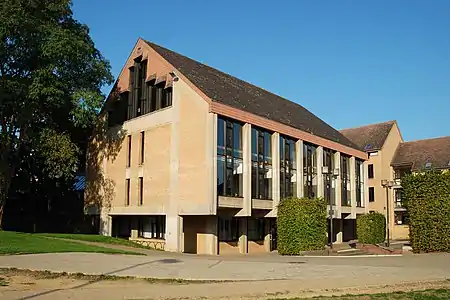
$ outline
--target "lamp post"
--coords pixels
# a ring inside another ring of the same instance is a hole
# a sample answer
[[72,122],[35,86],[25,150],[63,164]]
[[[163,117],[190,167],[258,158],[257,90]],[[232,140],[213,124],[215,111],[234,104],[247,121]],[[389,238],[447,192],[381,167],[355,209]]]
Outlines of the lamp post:
[[331,180],[331,176],[336,177],[337,177],[339,173],[338,169],[333,170],[333,173],[331,173],[328,166],[323,166],[322,169],[322,174],[326,176],[327,188],[327,195],[329,202],[329,208],[330,230],[329,235],[330,233],[330,241],[329,245],[332,250],[333,246],[333,218],[334,212],[333,207],[333,203],[331,195],[331,184],[332,186]]
[[385,179],[384,178],[381,182],[382,187],[385,188],[386,192],[386,213],[387,233],[387,237],[386,246],[389,247],[390,245],[390,212],[389,193],[389,188],[390,190],[393,186],[393,181],[389,181]]

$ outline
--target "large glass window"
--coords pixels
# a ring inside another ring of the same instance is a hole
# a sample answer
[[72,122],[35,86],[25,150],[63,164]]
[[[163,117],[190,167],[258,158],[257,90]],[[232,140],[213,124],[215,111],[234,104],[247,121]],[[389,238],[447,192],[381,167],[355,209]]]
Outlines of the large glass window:
[[165,216],[150,216],[140,217],[138,223],[138,237],[157,239],[165,239]]
[[328,174],[324,174],[323,178],[324,182],[324,198],[328,204],[331,198],[332,204],[336,204],[335,199],[335,179],[333,175],[334,169],[335,169],[334,158],[334,153],[332,150],[328,149],[324,149],[323,152],[323,166],[329,167],[328,168]]
[[348,156],[341,154],[341,205],[344,206],[351,206],[351,193],[350,170],[350,159]]
[[356,165],[355,163],[356,171],[356,177],[355,181],[356,187],[356,203],[357,207],[363,207],[364,191],[364,174],[363,161],[356,159]]
[[235,242],[239,240],[240,233],[239,232],[239,220],[240,219],[228,217],[230,218],[223,217],[219,217],[219,241],[230,242]]
[[303,154],[303,165],[304,187],[304,197],[311,198],[316,197],[317,193],[317,171],[316,164],[317,166],[316,159],[316,147],[310,144],[304,143]]
[[251,138],[252,148],[252,175],[251,179],[252,183],[252,198],[257,199],[272,199],[272,158],[271,154],[272,140],[272,134],[266,131],[252,127],[252,134]]
[[222,196],[239,197],[243,197],[243,168],[242,135],[242,126],[240,123],[230,120],[220,118],[218,119],[217,150],[217,179],[218,177],[217,189],[218,195]]
[[282,136],[280,136],[280,194],[280,199],[291,197],[296,195],[297,186],[296,161],[296,141]]
[[251,241],[263,241],[265,237],[265,222],[264,218],[249,218],[248,221],[248,240]]

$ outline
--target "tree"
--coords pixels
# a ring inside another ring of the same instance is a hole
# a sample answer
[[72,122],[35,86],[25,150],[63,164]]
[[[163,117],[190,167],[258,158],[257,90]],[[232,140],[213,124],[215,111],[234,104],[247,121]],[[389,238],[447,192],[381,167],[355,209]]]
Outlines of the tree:
[[92,125],[97,119],[97,114],[103,102],[101,87],[112,82],[112,77],[109,63],[96,48],[90,36],[88,27],[74,19],[71,8],[72,4],[70,0],[3,0],[0,4],[0,226],[11,183],[24,159],[37,158],[42,161],[46,172],[52,178],[69,178],[73,176],[79,161],[79,149],[73,139],[72,132]]

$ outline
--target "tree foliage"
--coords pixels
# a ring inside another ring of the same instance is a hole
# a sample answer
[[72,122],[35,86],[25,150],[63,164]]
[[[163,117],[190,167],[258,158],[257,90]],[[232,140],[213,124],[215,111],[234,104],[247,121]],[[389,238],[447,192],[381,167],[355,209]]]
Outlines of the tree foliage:
[[282,255],[299,255],[301,251],[319,250],[325,247],[327,240],[327,227],[326,204],[323,199],[295,198],[282,199],[278,207],[277,227],[278,247],[278,252]]
[[409,226],[410,232],[410,241],[414,252],[450,252],[450,171],[426,171],[415,174],[410,174],[402,178],[403,195],[404,203],[410,217],[410,222]]
[[101,92],[101,87],[106,84],[110,84],[112,80],[109,63],[96,48],[90,36],[88,27],[74,19],[71,8],[72,3],[68,0],[2,0],[0,4],[0,224],[10,185],[22,165],[24,159],[41,158],[48,176],[61,178],[73,176],[79,162],[79,147],[83,142],[76,133],[91,126],[102,104],[104,98]]
[[386,235],[386,219],[384,215],[378,212],[373,212],[368,214],[357,216],[357,234],[358,242],[365,244],[378,244],[382,243],[385,239]]

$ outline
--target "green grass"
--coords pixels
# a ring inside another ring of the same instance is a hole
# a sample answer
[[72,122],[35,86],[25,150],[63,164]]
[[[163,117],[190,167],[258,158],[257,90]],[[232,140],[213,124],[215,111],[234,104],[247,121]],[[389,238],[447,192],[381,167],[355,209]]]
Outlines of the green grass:
[[152,249],[142,245],[125,239],[99,235],[95,234],[65,234],[47,233],[44,234],[39,234],[39,235],[47,237],[67,239],[102,243],[107,244],[120,245],[137,248]]
[[3,287],[8,286],[8,283],[5,278],[1,277],[0,278],[0,287]]
[[[450,299],[450,289],[428,289],[428,290],[405,292],[381,293],[375,294],[353,295],[336,296],[328,297],[315,297],[312,299],[327,300],[325,299],[342,300],[369,300],[373,299],[380,300],[445,300]],[[291,298],[291,300],[298,299],[302,299],[300,298]]]
[[125,251],[90,245],[56,239],[51,239],[44,236],[33,234],[13,232],[4,231],[0,231],[0,254],[23,254],[46,253],[71,252],[89,252],[115,254],[135,254],[139,255],[139,253],[129,251]]

